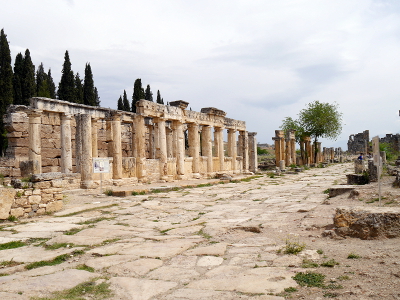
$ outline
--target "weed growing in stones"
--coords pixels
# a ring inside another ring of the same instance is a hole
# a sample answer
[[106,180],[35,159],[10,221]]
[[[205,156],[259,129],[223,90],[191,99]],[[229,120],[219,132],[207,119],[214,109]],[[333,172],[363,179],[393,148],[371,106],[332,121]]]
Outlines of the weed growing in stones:
[[278,254],[279,253],[283,252],[285,254],[291,254],[296,255],[302,251],[306,248],[306,244],[298,242],[292,241],[290,239],[286,239],[286,244],[282,249],[278,250]]
[[350,259],[357,259],[361,258],[361,256],[357,254],[353,253],[350,253],[347,258]]
[[71,228],[71,229],[65,232],[64,231],[64,235],[74,235],[79,232],[83,230],[85,228]]
[[94,224],[105,220],[109,220],[112,218],[102,217],[98,217],[100,218],[91,219],[77,223],[80,225],[85,225]]
[[25,266],[26,269],[29,270],[45,266],[51,266],[55,265],[60,264],[68,260],[69,256],[69,254],[64,254],[54,258],[53,260],[41,261],[31,263]]
[[0,262],[0,266],[5,267],[11,267],[16,266],[22,264],[22,263],[14,261],[13,260],[12,258],[10,261],[4,261]]
[[21,241],[13,241],[11,242],[0,244],[0,250],[5,250],[17,248],[22,247],[26,245],[28,245],[27,244]]
[[309,272],[303,273],[304,272],[300,272],[295,275],[295,276],[291,277],[301,286],[314,287],[323,287],[324,285],[325,275],[318,273],[313,272]]
[[108,196],[112,196],[113,194],[113,190],[112,189],[108,189],[104,191],[104,194]]
[[17,222],[18,220],[18,218],[12,215],[10,215],[7,219],[8,221],[13,222]]
[[146,191],[142,191],[138,192],[134,191],[132,192],[132,196],[143,195],[147,194],[146,193]]
[[57,217],[68,217],[73,216],[84,213],[96,210],[99,210],[112,207],[114,206],[118,206],[118,204],[110,204],[112,205],[103,206],[87,209],[80,211],[75,212],[68,214],[60,216]]
[[61,248],[67,248],[75,246],[71,243],[55,243],[50,245],[45,245],[45,249],[48,250],[55,250]]
[[341,281],[348,280],[352,279],[347,275],[342,275],[337,278],[337,279]]
[[94,273],[95,269],[84,264],[80,265],[79,264],[76,268],[76,269],[81,270],[82,270]]
[[319,264],[307,259],[303,259],[303,261],[301,267],[304,268],[316,268],[320,265]]
[[333,268],[335,266],[341,264],[333,259],[332,259],[330,260],[329,260],[320,264],[320,266],[324,267],[328,267]]
[[321,249],[318,249],[316,252],[321,255],[322,254],[325,252]]

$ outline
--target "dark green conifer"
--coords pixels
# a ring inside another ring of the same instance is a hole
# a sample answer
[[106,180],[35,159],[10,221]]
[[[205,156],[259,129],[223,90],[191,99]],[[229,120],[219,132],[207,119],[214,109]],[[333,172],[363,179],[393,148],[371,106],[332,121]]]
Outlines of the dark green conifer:
[[50,93],[47,75],[44,71],[43,63],[41,63],[38,68],[36,74],[36,95],[39,97],[45,97],[50,98]]
[[51,69],[50,68],[47,74],[48,88],[49,90],[50,98],[55,99],[56,97],[56,89],[55,84],[52,77],[51,73]]
[[124,110],[124,107],[122,97],[120,96],[117,103],[117,109],[120,110]]
[[164,104],[163,99],[164,98],[161,98],[160,92],[158,89],[157,93],[157,97],[156,102],[159,104]]
[[82,83],[82,80],[80,79],[79,72],[77,72],[75,76],[75,99],[76,103],[83,104],[84,102],[84,91]]
[[132,112],[136,112],[136,103],[140,100],[145,98],[144,89],[143,91],[141,80],[140,78],[139,78],[135,80],[133,93],[132,100],[132,107],[131,105]]
[[100,106],[100,96],[99,98],[97,87],[94,88],[95,100],[95,105],[93,106]]
[[127,97],[126,91],[124,89],[123,100],[123,110],[129,112],[130,112],[131,108],[130,109],[130,104]]
[[23,61],[24,59],[22,54],[18,53],[15,59],[14,68],[13,86],[14,94],[14,98],[13,103],[17,105],[22,105],[23,101],[22,94],[22,87],[23,67]]
[[64,60],[64,64],[63,64],[61,80],[60,80],[57,93],[58,99],[67,101],[71,102],[75,102],[75,80],[73,72],[71,68],[71,64],[69,56],[68,51],[65,52]]
[[29,105],[29,99],[34,96],[36,95],[35,69],[35,67],[32,62],[29,49],[26,49],[24,58],[23,63],[22,91],[23,105]]
[[153,103],[153,93],[151,91],[150,85],[147,85],[145,93],[145,100],[152,101]]
[[[6,112],[7,107],[13,102],[13,72],[11,64],[11,56],[9,46],[7,39],[7,36],[4,32],[3,28],[0,33],[0,116],[3,116]],[[4,127],[3,119],[4,118],[0,117],[0,156],[3,156],[7,147],[6,131]]]
[[96,106],[95,92],[93,91],[95,90],[93,76],[91,68],[90,63],[86,63],[85,68],[85,75],[83,88],[84,92],[84,104],[94,106]]

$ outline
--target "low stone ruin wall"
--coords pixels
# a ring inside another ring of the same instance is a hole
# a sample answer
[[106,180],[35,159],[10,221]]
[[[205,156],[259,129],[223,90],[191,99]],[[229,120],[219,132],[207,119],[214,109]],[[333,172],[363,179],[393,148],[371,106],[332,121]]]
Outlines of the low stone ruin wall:
[[12,180],[9,186],[0,187],[0,219],[8,219],[11,215],[18,218],[25,217],[32,217],[34,216],[61,210],[63,206],[63,193],[64,187],[68,186],[70,188],[79,188],[80,180],[79,174],[70,174],[67,176],[61,173],[47,173],[43,174],[33,175],[30,181],[22,181],[18,179]]
[[365,239],[394,238],[400,237],[400,208],[372,207],[361,207],[357,208],[353,207],[337,207],[334,219],[334,225],[336,228],[336,234],[343,237],[347,236]]

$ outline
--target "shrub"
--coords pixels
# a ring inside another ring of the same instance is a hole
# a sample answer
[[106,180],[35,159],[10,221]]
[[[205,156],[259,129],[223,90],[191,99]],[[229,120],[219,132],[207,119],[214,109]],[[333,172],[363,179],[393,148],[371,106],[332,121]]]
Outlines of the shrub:
[[325,275],[319,273],[309,272],[306,273],[300,272],[293,277],[292,277],[300,286],[315,287],[323,287],[324,283]]

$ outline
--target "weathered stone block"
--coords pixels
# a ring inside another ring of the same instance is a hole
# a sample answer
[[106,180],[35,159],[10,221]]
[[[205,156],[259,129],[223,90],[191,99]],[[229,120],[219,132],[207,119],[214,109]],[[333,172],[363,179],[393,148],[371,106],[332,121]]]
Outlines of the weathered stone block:
[[396,208],[392,207],[388,208],[382,207],[361,207],[357,208],[351,207],[338,207],[334,217],[334,224],[336,228],[336,232],[338,235],[356,237],[363,239],[394,238],[400,236],[400,208]]
[[50,202],[54,200],[53,194],[42,194],[41,197],[41,203],[46,203]]
[[61,200],[65,197],[64,196],[62,193],[58,193],[53,195],[54,200]]
[[329,198],[335,197],[339,195],[343,194],[347,192],[350,192],[354,190],[354,187],[350,187],[340,186],[342,187],[338,187],[330,188],[329,191]]
[[8,138],[9,146],[14,147],[28,147],[29,145],[29,140],[27,138],[23,138],[18,137],[14,138]]
[[19,208],[11,209],[10,211],[10,215],[11,215],[18,218],[19,217],[23,216],[24,214],[24,208],[20,207]]
[[47,189],[51,187],[51,182],[49,181],[43,181],[41,182],[35,182],[33,185],[34,188],[37,189]]
[[46,189],[42,191],[42,194],[51,194],[63,192],[61,191],[64,189],[60,188],[48,188],[50,189]]
[[28,197],[16,197],[15,200],[13,207],[14,209],[14,207],[18,207],[27,205],[28,201]]
[[16,192],[13,188],[1,188],[0,186],[0,219],[7,219],[9,216],[10,211],[13,203]]
[[64,185],[64,180],[62,179],[55,179],[51,181],[51,186],[55,188],[62,188]]
[[53,212],[61,210],[63,207],[63,202],[61,201],[56,201],[48,203],[46,208],[46,212]]
[[63,174],[60,172],[50,172],[52,173],[48,173],[34,174],[32,177],[32,182],[34,182],[50,180],[58,179],[63,177]]
[[28,197],[28,202],[31,204],[39,204],[41,202],[42,196],[38,195],[33,195]]
[[364,185],[369,183],[369,180],[367,175],[361,174],[348,174],[346,175],[347,179],[347,184],[350,185]]

